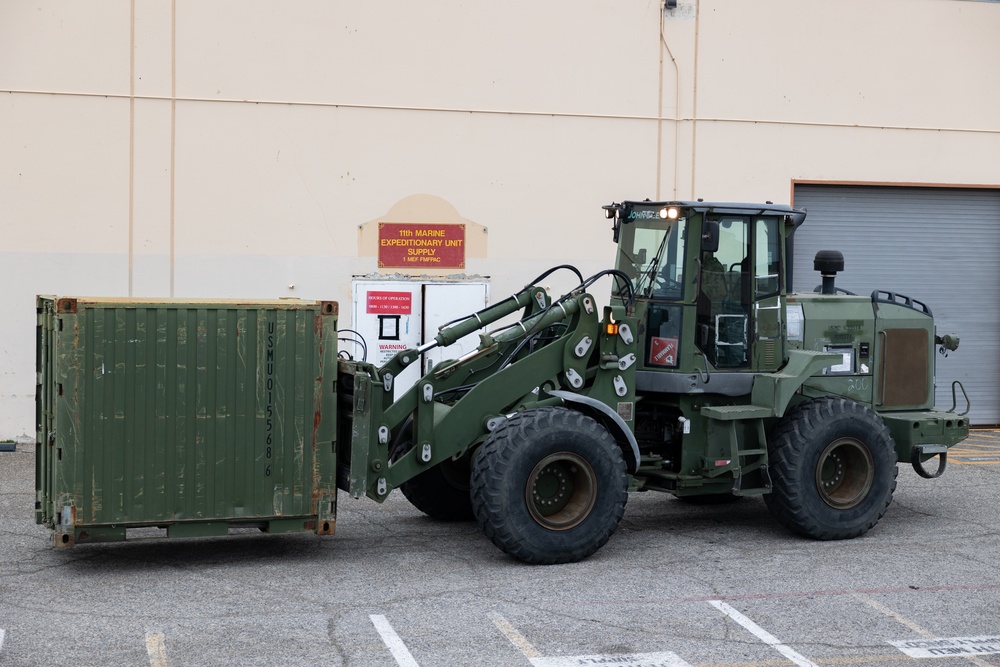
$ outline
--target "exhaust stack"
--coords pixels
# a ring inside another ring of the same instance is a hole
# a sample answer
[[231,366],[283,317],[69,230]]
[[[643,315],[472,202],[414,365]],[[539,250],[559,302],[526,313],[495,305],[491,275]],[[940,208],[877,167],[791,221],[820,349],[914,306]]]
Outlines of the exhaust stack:
[[814,270],[819,271],[822,277],[822,285],[821,292],[825,295],[831,295],[836,294],[835,279],[837,273],[844,270],[845,263],[843,254],[839,251],[833,250],[822,250],[816,253],[814,260]]

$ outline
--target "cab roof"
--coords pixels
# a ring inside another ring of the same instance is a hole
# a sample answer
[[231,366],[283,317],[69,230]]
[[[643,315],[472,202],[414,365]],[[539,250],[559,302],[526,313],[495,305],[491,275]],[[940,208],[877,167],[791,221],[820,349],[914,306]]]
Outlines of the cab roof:
[[758,203],[695,201],[652,201],[647,199],[642,201],[634,200],[625,200],[618,204],[614,203],[603,208],[621,207],[621,208],[638,206],[647,207],[674,207],[691,209],[701,213],[709,212],[742,215],[766,214],[781,215],[788,215],[796,213],[805,213],[805,209],[796,209],[788,205],[774,204],[770,202]]

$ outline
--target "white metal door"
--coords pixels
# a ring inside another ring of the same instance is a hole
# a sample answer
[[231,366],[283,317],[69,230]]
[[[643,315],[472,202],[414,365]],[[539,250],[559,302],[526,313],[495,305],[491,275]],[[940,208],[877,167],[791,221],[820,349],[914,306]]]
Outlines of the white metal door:
[[[466,283],[424,283],[424,300],[423,323],[424,341],[430,341],[437,335],[439,327],[458,318],[466,316],[481,310],[489,303],[489,284],[481,282],[470,282]],[[478,332],[465,337],[448,347],[429,350],[424,356],[423,366],[425,373],[434,365],[446,359],[456,359],[478,347],[479,337]]]
[[[362,359],[381,366],[403,349],[416,348],[436,337],[440,326],[483,309],[489,302],[489,284],[484,282],[430,282],[365,280],[353,282],[353,332],[341,330],[340,348],[356,359]],[[421,361],[410,366],[394,380],[394,397],[398,398],[407,390],[434,364],[446,359],[455,359],[476,348],[479,342],[478,333],[473,333],[444,348],[435,348],[427,352]]]
[[[423,311],[422,288],[421,283],[404,281],[354,281],[353,328],[360,340],[350,343],[355,336],[345,331],[341,332],[341,349],[347,349],[355,359],[363,358],[370,363],[381,366],[401,350],[418,347],[421,343]],[[415,363],[409,367],[394,380],[394,396],[398,397],[419,379],[420,365]]]

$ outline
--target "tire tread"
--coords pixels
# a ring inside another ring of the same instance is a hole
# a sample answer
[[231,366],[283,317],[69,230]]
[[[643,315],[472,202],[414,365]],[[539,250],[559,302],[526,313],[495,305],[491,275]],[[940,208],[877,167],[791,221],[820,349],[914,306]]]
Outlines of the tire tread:
[[[604,545],[615,531],[623,515],[627,497],[627,480],[624,460],[617,444],[606,430],[594,420],[578,412],[563,408],[538,408],[513,415],[492,433],[477,454],[472,467],[471,494],[473,511],[485,535],[500,549],[517,559],[532,564],[550,564],[574,562],[584,559]],[[529,443],[552,431],[571,431],[587,439],[599,442],[604,454],[609,455],[616,475],[622,480],[619,488],[607,490],[614,494],[608,514],[602,517],[591,515],[585,522],[599,526],[598,532],[583,546],[567,551],[547,551],[539,545],[531,544],[524,540],[506,508],[507,499],[499,482],[510,474],[515,455]]]
[[[765,503],[778,522],[795,533],[821,540],[848,539],[862,535],[875,526],[890,506],[898,472],[893,441],[887,427],[878,415],[860,403],[841,397],[823,397],[802,403],[789,412],[773,431],[769,440],[769,464],[774,482],[772,492],[764,496]],[[832,527],[823,523],[809,507],[811,503],[804,495],[809,490],[809,470],[802,467],[814,440],[827,423],[842,416],[859,421],[868,427],[872,434],[870,441],[878,448],[891,448],[891,474],[883,473],[889,479],[879,481],[878,459],[889,455],[884,451],[871,451],[876,464],[876,479],[873,485],[885,483],[887,488],[875,511],[855,525]]]

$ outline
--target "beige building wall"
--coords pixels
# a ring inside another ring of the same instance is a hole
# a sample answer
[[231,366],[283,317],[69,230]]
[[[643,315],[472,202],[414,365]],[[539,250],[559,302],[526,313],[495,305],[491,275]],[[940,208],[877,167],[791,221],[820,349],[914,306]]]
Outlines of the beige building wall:
[[[292,296],[350,302],[352,277],[377,273],[368,225],[404,211],[416,222],[447,214],[479,235],[468,253],[464,274],[489,277],[497,300],[556,263],[571,262],[588,274],[611,265],[614,248],[599,206],[628,197],[789,201],[795,180],[1000,186],[1000,89],[1000,4],[959,0],[845,0],[834,4],[788,0],[702,0],[665,11],[657,0],[485,3],[374,1],[369,3],[160,0],[102,3],[7,0],[0,4],[0,257],[5,270],[0,302],[7,320],[0,348],[0,437],[34,431],[34,295],[249,297]],[[554,293],[570,287],[564,275],[550,280]]]
[[[681,193],[711,198],[788,196],[790,180],[997,186],[1000,170],[988,156],[996,152],[1000,135],[1000,79],[988,64],[1000,56],[1000,5],[954,0],[812,3],[768,0],[760,2],[703,2],[694,19],[697,47],[685,59],[696,64],[696,110],[690,111],[695,160],[681,176]],[[689,33],[692,27],[668,20],[665,25],[668,38],[674,29]]]

